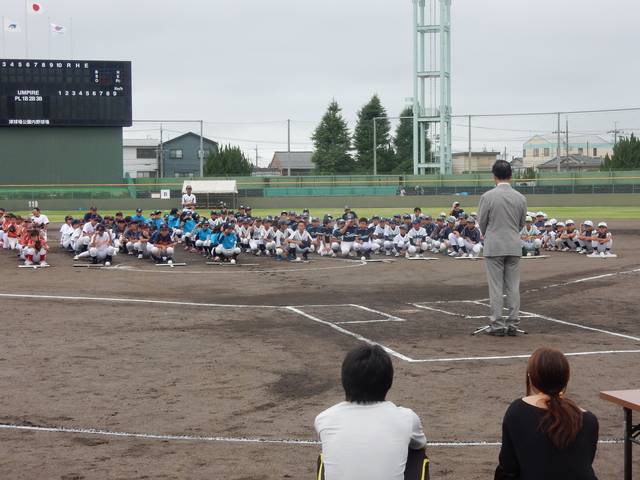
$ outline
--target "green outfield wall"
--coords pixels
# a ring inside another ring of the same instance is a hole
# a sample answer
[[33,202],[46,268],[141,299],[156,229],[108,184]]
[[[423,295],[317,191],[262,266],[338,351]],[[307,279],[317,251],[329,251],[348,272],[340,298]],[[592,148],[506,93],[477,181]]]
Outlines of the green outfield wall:
[[[444,206],[458,200],[464,205],[476,206],[480,196],[426,195],[422,196],[400,197],[365,196],[319,197],[293,196],[285,197],[252,197],[242,196],[237,200],[241,204],[250,205],[254,208],[278,210],[307,207],[311,209],[332,208],[341,208],[348,205],[354,208],[388,208],[411,209],[417,206],[427,210],[430,206]],[[44,210],[55,211],[85,211],[91,205],[95,205],[102,210],[130,210],[141,208],[145,210],[156,209],[166,210],[179,206],[180,200],[175,198],[169,200],[151,199],[133,199],[129,198],[115,199],[103,198],[101,199],[46,199],[38,201],[38,206]],[[640,206],[640,194],[595,195],[583,194],[565,195],[527,195],[529,208],[556,206],[568,207],[595,206]],[[20,211],[30,209],[33,205],[30,200],[0,200],[0,206],[9,210]]]
[[122,140],[122,128],[88,127],[77,128],[71,127],[0,127],[0,191],[10,185],[64,184],[75,183],[93,184],[122,183],[122,163],[123,159]]

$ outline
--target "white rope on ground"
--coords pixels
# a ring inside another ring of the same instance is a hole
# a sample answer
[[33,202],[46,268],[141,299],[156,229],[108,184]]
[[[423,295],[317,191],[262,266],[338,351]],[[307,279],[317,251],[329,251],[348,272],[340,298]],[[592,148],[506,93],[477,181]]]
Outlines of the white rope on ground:
[[[146,440],[203,442],[218,443],[257,444],[271,444],[303,446],[318,446],[322,444],[318,441],[312,440],[290,439],[277,439],[254,437],[235,437],[213,436],[183,435],[169,435],[112,431],[92,428],[74,428],[33,426],[6,424],[0,424],[0,430],[27,431],[31,432],[58,433],[105,436],[109,437],[141,439]],[[499,447],[502,443],[495,441],[431,441],[426,444],[430,447]],[[623,439],[605,439],[598,442],[600,444],[623,444]]]

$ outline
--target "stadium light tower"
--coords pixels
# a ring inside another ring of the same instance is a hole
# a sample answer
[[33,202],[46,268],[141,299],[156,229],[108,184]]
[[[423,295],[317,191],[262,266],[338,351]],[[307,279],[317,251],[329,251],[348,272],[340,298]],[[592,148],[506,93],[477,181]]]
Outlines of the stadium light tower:
[[[422,174],[431,169],[438,169],[441,174],[452,173],[451,128],[451,39],[450,35],[451,17],[451,0],[413,0],[414,45],[413,140],[413,154],[414,174]],[[426,153],[426,144],[427,138],[431,145],[431,152],[428,159]]]

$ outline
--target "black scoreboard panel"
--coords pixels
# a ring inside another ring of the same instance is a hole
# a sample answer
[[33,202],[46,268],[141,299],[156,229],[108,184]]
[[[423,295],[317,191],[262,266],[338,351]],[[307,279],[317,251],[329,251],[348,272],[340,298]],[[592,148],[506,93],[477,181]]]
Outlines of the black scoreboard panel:
[[131,62],[51,60],[32,60],[0,59],[0,127],[67,126],[115,126],[124,127],[132,125],[131,69]]

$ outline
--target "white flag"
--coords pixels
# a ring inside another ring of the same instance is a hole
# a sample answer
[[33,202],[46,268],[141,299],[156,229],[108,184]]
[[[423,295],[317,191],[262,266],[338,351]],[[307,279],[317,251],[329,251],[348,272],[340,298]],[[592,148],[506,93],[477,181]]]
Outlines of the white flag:
[[32,1],[27,1],[27,12],[34,15],[38,15],[42,14],[43,10],[43,7],[41,3]]
[[51,32],[55,34],[64,35],[66,32],[66,27],[62,25],[54,24],[52,22],[51,27]]
[[13,33],[20,32],[21,32],[21,28],[19,23],[12,20],[6,19],[5,18],[4,27],[4,31]]

